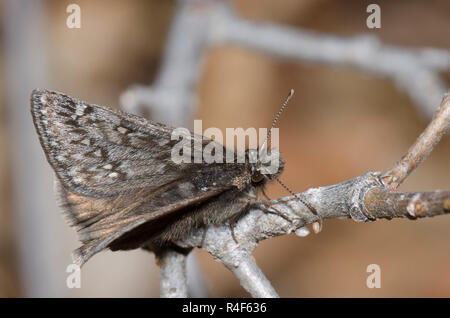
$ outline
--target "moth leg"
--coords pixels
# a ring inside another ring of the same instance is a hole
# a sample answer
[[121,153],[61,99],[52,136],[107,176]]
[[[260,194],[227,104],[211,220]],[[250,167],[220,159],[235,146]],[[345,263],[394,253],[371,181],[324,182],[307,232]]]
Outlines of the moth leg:
[[236,244],[240,244],[239,243],[236,237],[235,232],[235,225],[237,222],[238,218],[232,218],[234,219],[230,219],[229,225],[230,223],[231,234],[233,239]]
[[[316,209],[310,204],[306,201],[302,199],[297,196],[296,198],[304,205],[315,215],[318,217],[317,223],[318,227],[316,228],[313,223],[313,228],[315,233],[319,233],[321,230],[323,226],[323,219],[318,213]],[[276,211],[277,213],[274,214],[276,214],[283,218],[292,223],[293,222],[289,219],[273,206],[274,205],[278,203],[270,203],[270,202],[266,204],[266,208],[267,206]],[[269,213],[275,213],[273,212],[269,210],[265,210],[265,212]]]
[[[274,207],[273,208],[274,203],[257,201],[253,203],[253,206],[257,207],[265,213],[268,213],[277,215],[281,217],[290,223],[294,222],[290,219],[280,211]],[[265,192],[263,187],[261,190],[262,193],[266,198],[269,202],[271,200]]]
[[269,201],[271,200],[267,194],[266,193],[264,189],[264,187],[262,187],[261,190],[262,193],[265,198]]
[[[273,203],[263,203],[258,207],[265,213],[277,215],[281,217],[290,223],[293,223],[293,221],[285,215],[281,211],[274,207],[275,204]],[[262,209],[261,206],[261,205],[262,205]]]

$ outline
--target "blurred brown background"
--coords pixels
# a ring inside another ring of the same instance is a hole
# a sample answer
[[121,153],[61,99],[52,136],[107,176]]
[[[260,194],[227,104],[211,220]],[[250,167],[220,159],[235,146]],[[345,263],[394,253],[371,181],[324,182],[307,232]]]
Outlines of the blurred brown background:
[[[390,81],[345,68],[275,59],[260,52],[233,46],[224,46],[205,52],[203,70],[195,89],[198,99],[194,118],[203,120],[203,127],[268,127],[290,89],[297,91],[289,107],[279,120],[281,150],[287,163],[281,180],[297,193],[309,188],[337,183],[369,171],[386,170],[403,154],[428,123],[411,100]],[[15,41],[7,23],[13,23],[6,13],[0,16],[0,234],[0,297],[30,296],[159,296],[158,269],[151,254],[141,251],[115,253],[105,252],[94,257],[82,270],[82,288],[69,290],[65,284],[65,266],[70,263],[70,252],[79,246],[74,231],[67,226],[59,215],[51,191],[51,169],[47,166],[35,166],[35,161],[44,162],[44,153],[38,151],[36,157],[20,155],[23,161],[13,160],[16,146],[32,138],[33,147],[39,147],[33,130],[28,104],[10,104],[15,99],[8,97],[21,82],[11,78],[16,73],[7,58],[25,53],[15,52],[8,46]],[[289,235],[262,242],[255,252],[257,262],[282,297],[450,297],[450,217],[443,216],[419,221],[397,220],[360,224],[350,220],[325,221],[322,233],[304,238]],[[119,95],[132,84],[151,85],[160,64],[175,5],[172,1],[134,1],[78,0],[82,13],[82,29],[67,29],[66,24],[66,6],[75,1],[42,1],[44,32],[30,35],[36,51],[26,53],[44,56],[46,79],[33,84],[65,93],[93,103],[119,107]],[[414,47],[433,47],[450,50],[450,3],[446,1],[377,1],[382,11],[382,29],[370,30],[365,26],[367,1],[299,0],[269,1],[237,0],[232,2],[241,16],[254,20],[266,21],[345,36],[367,33],[376,35],[385,43]],[[445,136],[429,158],[401,186],[401,191],[420,191],[450,188],[450,136]],[[215,297],[248,296],[231,273],[203,251],[195,251],[209,295]],[[18,217],[17,207],[24,206],[33,193],[33,187],[51,193],[42,200],[44,208],[36,212],[31,205],[27,212]],[[381,265],[382,289],[366,288],[366,267],[373,263]],[[34,178],[27,189],[13,188],[24,169],[41,169],[42,179]],[[32,248],[26,238],[40,226],[48,237]],[[53,214],[53,222],[22,228],[23,218],[32,217],[41,220],[49,214]],[[271,198],[288,195],[281,187],[274,185],[268,190]],[[9,127],[15,112],[24,118],[21,127]],[[3,0],[0,7],[3,12],[11,7],[11,1]],[[15,135],[22,130],[32,132],[25,139]],[[48,244],[55,244],[54,252],[48,252]],[[21,23],[19,15],[14,22]]]

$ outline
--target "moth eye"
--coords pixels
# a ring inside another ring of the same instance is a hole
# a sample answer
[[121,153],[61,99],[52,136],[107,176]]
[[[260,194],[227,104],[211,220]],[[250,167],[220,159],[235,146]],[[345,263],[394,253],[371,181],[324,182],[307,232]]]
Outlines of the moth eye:
[[254,182],[256,183],[262,181],[264,177],[261,173],[257,172],[258,173],[253,174],[251,178],[253,183]]

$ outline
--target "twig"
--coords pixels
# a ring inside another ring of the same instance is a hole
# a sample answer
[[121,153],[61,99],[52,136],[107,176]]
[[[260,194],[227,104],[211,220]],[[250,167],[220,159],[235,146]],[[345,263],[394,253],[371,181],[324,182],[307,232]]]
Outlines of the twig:
[[186,256],[173,250],[167,250],[159,257],[160,269],[160,296],[163,298],[184,298],[188,297],[187,279],[186,272]]
[[[221,260],[224,265],[238,278],[241,284],[253,297],[266,298],[278,298],[278,295],[272,286],[270,282],[265,276],[261,270],[256,264],[251,254],[243,255],[238,254],[233,257],[233,253],[228,254],[229,258],[234,259],[232,262],[228,262],[224,259]],[[235,256],[240,255],[240,258]]]
[[[8,151],[2,149],[4,156],[9,156],[11,181],[9,185],[15,211],[10,215],[14,219],[11,225],[15,244],[14,251],[17,262],[17,277],[20,277],[21,293],[22,297],[70,297],[70,291],[62,282],[65,278],[64,270],[68,264],[68,258],[62,257],[61,251],[68,245],[69,237],[60,225],[61,219],[54,203],[52,190],[53,176],[48,169],[48,165],[43,156],[28,114],[21,106],[29,104],[29,93],[33,88],[46,86],[51,82],[49,65],[50,61],[49,14],[50,4],[45,1],[7,0],[0,3],[0,19],[2,23],[2,70],[6,79],[3,83],[3,106],[8,115],[8,124],[4,126],[11,141]],[[34,159],[30,166],[30,158]],[[2,206],[2,214],[6,207]]]
[[364,201],[366,209],[372,219],[386,218],[388,219],[401,217],[416,218],[430,217],[446,213],[450,213],[450,208],[449,204],[450,200],[450,191],[441,191],[410,193],[394,192],[383,188],[375,188],[368,192],[365,197]]
[[[380,180],[381,172],[369,172],[361,176],[334,185],[310,189],[296,195],[311,203],[323,219],[350,218],[358,222],[368,222],[383,218],[395,218],[416,216],[417,217],[429,217],[449,213],[446,201],[450,198],[450,191],[416,192],[418,193],[398,192],[387,189]],[[236,253],[234,249],[243,250],[251,253],[259,241],[272,237],[292,233],[305,226],[318,221],[318,216],[313,213],[294,196],[289,196],[269,201],[276,209],[284,214],[285,218],[279,216],[260,209],[253,209],[236,224],[235,233],[239,243],[234,242],[228,224],[220,227],[209,227],[203,247],[216,258],[223,259],[228,253]],[[198,230],[195,234],[178,243],[184,248],[199,246],[201,242],[203,230]],[[411,207],[418,199],[429,207],[418,212],[417,207],[415,213],[411,213]],[[291,222],[286,221],[287,217]]]
[[429,154],[445,133],[448,127],[450,120],[450,94],[445,94],[440,107],[434,116],[432,120],[425,130],[418,138],[414,144],[410,147],[405,155],[399,161],[395,163],[394,167],[385,173],[382,179],[384,184],[394,190],[405,180],[408,176]]

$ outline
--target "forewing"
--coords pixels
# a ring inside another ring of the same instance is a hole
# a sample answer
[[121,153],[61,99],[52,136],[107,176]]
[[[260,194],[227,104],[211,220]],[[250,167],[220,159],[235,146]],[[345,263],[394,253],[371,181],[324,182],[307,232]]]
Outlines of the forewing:
[[183,166],[174,164],[170,159],[172,144],[176,142],[170,139],[171,129],[164,126],[127,113],[112,110],[106,107],[88,104],[63,94],[42,90],[35,90],[32,94],[32,113],[37,132],[48,159],[62,183],[68,186],[74,191],[81,194],[94,197],[101,197],[113,195],[126,191],[134,191],[143,187],[151,187],[156,188],[179,177]]

